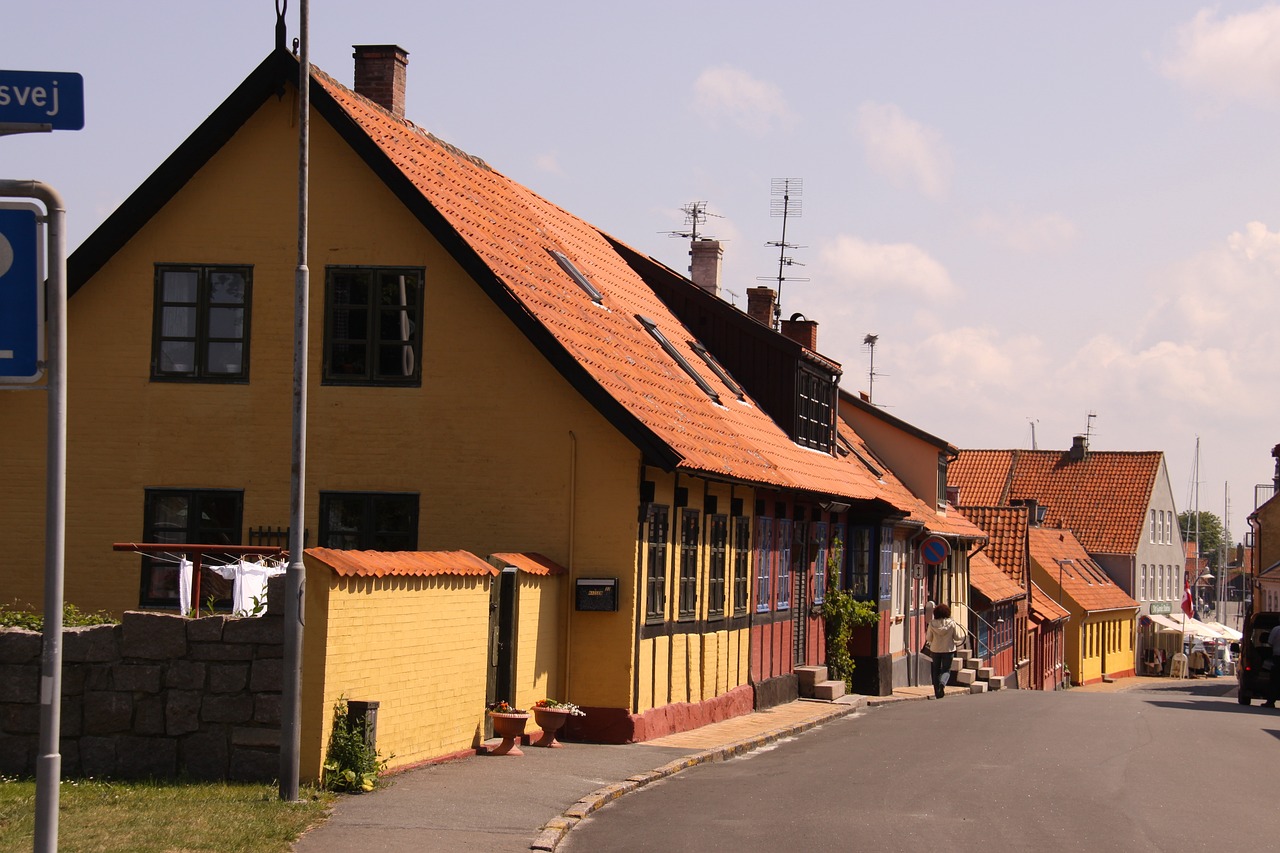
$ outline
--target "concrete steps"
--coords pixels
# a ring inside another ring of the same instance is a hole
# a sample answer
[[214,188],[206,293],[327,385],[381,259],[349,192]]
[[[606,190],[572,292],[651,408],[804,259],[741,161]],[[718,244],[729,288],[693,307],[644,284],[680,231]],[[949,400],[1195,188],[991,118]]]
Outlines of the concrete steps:
[[796,667],[794,671],[798,681],[798,692],[801,697],[823,701],[833,702],[846,694],[846,686],[843,680],[830,679],[828,667],[824,665]]

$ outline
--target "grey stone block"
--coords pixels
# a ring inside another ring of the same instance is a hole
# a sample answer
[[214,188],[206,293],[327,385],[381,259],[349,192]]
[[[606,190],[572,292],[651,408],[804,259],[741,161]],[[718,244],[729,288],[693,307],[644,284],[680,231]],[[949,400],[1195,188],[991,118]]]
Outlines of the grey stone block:
[[162,669],[160,665],[148,664],[120,663],[112,667],[112,682],[115,690],[148,693],[158,693],[161,687]]
[[39,734],[39,716],[40,706],[36,703],[8,703],[0,707],[0,726],[6,734]]
[[62,695],[78,695],[84,693],[87,671],[83,665],[64,665],[62,679]]
[[188,653],[189,660],[200,661],[252,660],[254,656],[254,647],[248,644],[203,643],[193,643]]
[[81,770],[84,776],[94,778],[109,778],[116,774],[116,746],[114,738],[106,737],[87,736],[79,739]]
[[993,676],[994,672],[992,667],[983,666],[976,669],[976,673],[978,680],[987,681]]
[[20,628],[0,629],[0,664],[11,664],[38,663],[42,652],[42,635],[38,632]]
[[130,730],[133,716],[133,700],[131,694],[114,691],[89,691],[83,696],[84,732],[89,735],[102,735]]
[[176,776],[177,764],[177,742],[171,738],[155,737],[122,736],[117,739],[117,772],[120,777],[126,779],[171,779]]
[[975,681],[970,687],[970,693],[976,694],[988,692],[988,686],[986,682],[980,681]]
[[968,686],[974,684],[976,680],[976,674],[974,670],[968,669],[962,669],[954,674],[952,682],[962,686]]
[[270,782],[279,778],[280,757],[277,750],[262,750],[243,748],[233,748],[231,758],[229,776],[232,781],[261,782]]
[[29,775],[35,771],[35,758],[38,747],[38,737],[34,735],[2,735],[0,739],[0,774],[11,776]]
[[248,722],[251,718],[253,711],[253,697],[245,692],[237,694],[210,694],[203,698],[200,715],[201,722],[234,723]]
[[165,686],[170,689],[189,690],[198,690],[204,687],[207,669],[207,664],[185,660],[173,660],[166,669],[165,678]]
[[161,695],[150,695],[141,698],[136,703],[134,719],[132,730],[136,734],[148,736],[162,736],[166,733],[165,700]]
[[190,735],[181,739],[179,743],[179,772],[194,780],[205,781],[213,781],[226,779],[229,772],[229,759],[230,753],[229,734],[222,726],[213,728]]
[[257,748],[268,747],[278,748],[280,743],[280,732],[277,728],[239,726],[232,729],[232,745],[236,747],[253,747]]
[[0,664],[0,703],[39,703],[39,688],[41,673],[40,664]]
[[276,616],[283,616],[285,609],[285,601],[287,590],[287,575],[279,575],[268,579],[267,584],[267,590],[268,602],[267,615]]
[[165,718],[166,734],[172,737],[188,734],[199,730],[199,717],[202,695],[197,691],[171,690],[168,694],[165,709]]
[[122,626],[121,655],[127,658],[165,660],[183,657],[187,652],[187,619],[177,614],[129,611],[124,614]]
[[264,725],[279,726],[281,722],[282,695],[278,693],[255,693],[254,698],[254,708],[253,721]]
[[83,692],[92,691],[108,691],[112,689],[112,667],[107,664],[99,663],[95,664],[84,664],[80,665],[83,675]]
[[223,637],[225,642],[265,644],[283,644],[283,616],[262,616],[258,617],[232,619],[227,622]]
[[216,615],[187,620],[187,638],[189,642],[220,642],[223,638],[223,629],[229,618],[224,615]]
[[80,737],[83,733],[83,696],[77,695],[68,695],[64,693],[61,703],[60,720],[60,734],[64,737]]
[[95,626],[65,628],[63,634],[63,663],[99,663],[117,660],[120,656],[121,625],[99,625]]
[[278,692],[283,690],[283,659],[260,659],[253,662],[250,680],[250,690],[254,692]]
[[65,737],[60,740],[59,749],[61,760],[61,773],[63,779],[72,778],[77,778],[83,775],[80,764],[79,737]]
[[250,665],[245,663],[210,663],[208,667],[208,688],[211,693],[234,693],[243,691],[248,684]]
[[839,680],[828,680],[814,684],[814,698],[826,701],[832,701],[844,695],[846,690],[846,686],[844,682]]

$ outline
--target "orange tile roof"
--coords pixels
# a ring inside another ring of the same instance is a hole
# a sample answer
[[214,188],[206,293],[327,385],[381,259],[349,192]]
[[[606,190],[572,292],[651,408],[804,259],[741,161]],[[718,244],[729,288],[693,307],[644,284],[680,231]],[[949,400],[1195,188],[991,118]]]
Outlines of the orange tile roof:
[[1064,620],[1070,618],[1070,612],[1061,606],[1055,601],[1040,587],[1033,582],[1031,590],[1031,615],[1034,620],[1039,622]]
[[1120,589],[1089,555],[1085,548],[1068,530],[1044,527],[1031,527],[1028,531],[1029,558],[1055,583],[1060,580],[1063,594],[1073,600],[1085,611],[1098,611],[1118,609],[1138,608],[1138,603]]
[[960,512],[987,534],[988,542],[984,551],[1000,569],[1020,585],[1024,585],[1027,579],[1026,548],[1028,521],[1026,507],[1003,507],[961,506]]
[[1008,576],[983,550],[969,557],[970,585],[993,603],[1025,597],[1025,589]]
[[491,555],[491,560],[495,560],[504,564],[516,567],[520,571],[532,575],[546,576],[567,574],[567,569],[539,553],[529,552],[531,553],[498,553]]
[[[315,82],[430,208],[417,211],[425,223],[442,217],[449,249],[506,310],[531,318],[555,340],[534,342],[572,357],[571,371],[585,371],[591,382],[608,397],[595,396],[597,404],[617,404],[629,420],[674,453],[682,470],[861,500],[877,500],[881,491],[876,481],[848,461],[798,446],[754,402],[742,402],[704,364],[689,343],[692,336],[596,228],[473,157],[388,112],[314,68]],[[714,402],[637,320],[637,314],[649,318],[720,397]],[[566,256],[603,296],[597,304],[554,260],[553,250]]]
[[349,577],[422,576],[453,575],[474,576],[499,574],[497,569],[473,553],[465,551],[396,551],[392,552],[341,550],[317,547],[305,550],[306,556],[327,566],[340,576]]
[[947,471],[949,484],[960,486],[961,504],[1007,505],[1016,500],[1035,500],[1046,508],[1045,525],[1068,527],[1091,553],[1134,554],[1139,546],[1162,458],[1160,451],[1089,451],[1082,460],[1073,460],[1067,451],[989,450],[963,450]]

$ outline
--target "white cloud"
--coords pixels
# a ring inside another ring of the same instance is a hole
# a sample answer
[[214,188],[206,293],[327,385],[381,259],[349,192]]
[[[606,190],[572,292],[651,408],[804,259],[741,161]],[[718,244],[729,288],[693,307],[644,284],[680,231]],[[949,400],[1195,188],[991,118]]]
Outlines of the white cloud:
[[888,244],[868,242],[852,236],[840,236],[820,250],[820,260],[823,273],[844,290],[867,295],[883,292],[904,293],[932,298],[944,298],[952,295],[956,288],[946,268],[917,245],[905,243]]
[[1270,4],[1254,10],[1219,19],[1217,8],[1200,10],[1190,22],[1180,27],[1176,34],[1176,50],[1162,63],[1161,70],[1166,76],[1190,88],[1222,99],[1274,104],[1280,95],[1280,5]]
[[974,225],[976,231],[1001,246],[1026,254],[1044,254],[1062,250],[1073,242],[1077,233],[1076,225],[1069,218],[1053,213],[1036,216],[1027,216],[1017,211],[1007,216],[999,216],[993,213],[985,213],[976,219]]
[[937,199],[946,195],[952,169],[950,154],[940,134],[908,117],[895,105],[865,102],[858,109],[857,134],[864,147],[867,161],[871,168],[900,185],[911,185],[926,196]]
[[537,169],[543,172],[558,175],[564,174],[557,157],[555,153],[551,152],[546,152],[535,156],[534,164]]
[[782,126],[791,122],[792,116],[780,90],[775,85],[757,79],[742,70],[728,66],[721,66],[703,71],[694,84],[694,105],[699,114],[714,124],[721,119],[751,133],[765,133],[776,125]]

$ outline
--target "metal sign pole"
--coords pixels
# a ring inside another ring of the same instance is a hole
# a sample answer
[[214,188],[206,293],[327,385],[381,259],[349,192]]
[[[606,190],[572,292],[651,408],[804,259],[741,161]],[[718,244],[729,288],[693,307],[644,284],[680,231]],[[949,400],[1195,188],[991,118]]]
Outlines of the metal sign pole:
[[57,849],[61,759],[59,751],[62,683],[62,619],[64,586],[66,434],[66,356],[67,352],[66,329],[65,207],[59,192],[42,182],[0,180],[0,197],[35,198],[44,203],[47,215],[47,349],[46,366],[48,401],[44,619],[40,687],[40,709],[34,847],[35,853],[54,853]]

